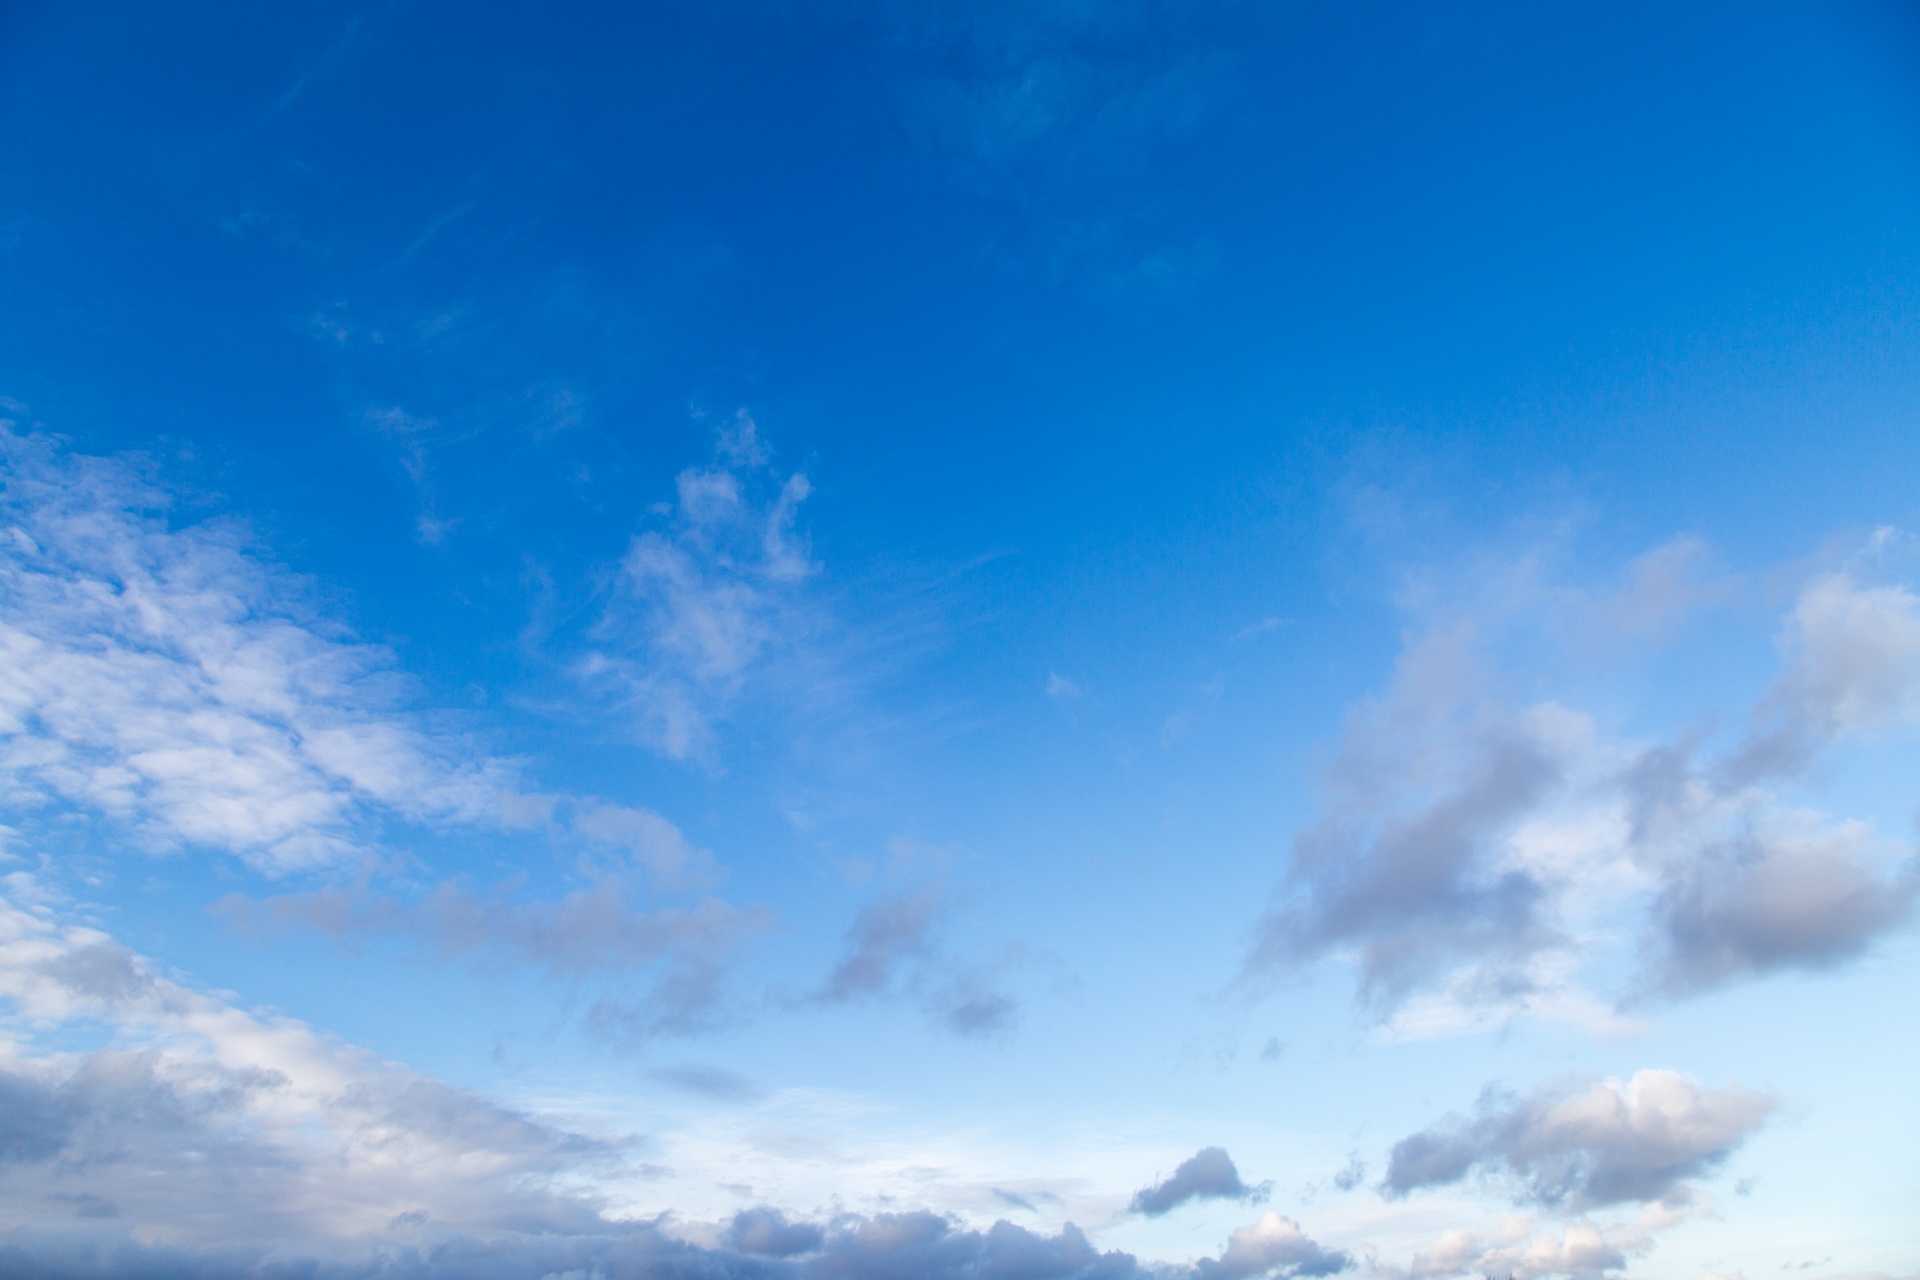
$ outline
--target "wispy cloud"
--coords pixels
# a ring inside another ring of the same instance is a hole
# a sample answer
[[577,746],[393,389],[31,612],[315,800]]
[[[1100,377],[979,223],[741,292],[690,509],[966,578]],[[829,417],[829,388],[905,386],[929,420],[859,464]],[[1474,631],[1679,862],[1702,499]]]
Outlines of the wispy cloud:
[[208,521],[175,527],[166,518],[169,497],[129,461],[69,454],[53,441],[1,431],[0,566],[0,788],[16,813],[70,804],[110,817],[152,850],[196,847],[229,852],[267,873],[334,864],[361,851],[366,834],[386,818],[432,823],[493,821],[512,770],[465,738],[432,731],[404,708],[407,689],[387,649],[362,643],[318,613],[306,583],[265,559],[238,524]]
[[804,472],[778,478],[752,419],[743,412],[721,430],[713,463],[683,470],[676,479],[676,501],[658,510],[661,526],[635,535],[621,561],[610,601],[593,634],[597,647],[580,666],[585,679],[615,691],[634,716],[640,737],[670,758],[684,758],[712,752],[715,727],[771,652],[795,644],[807,625],[798,588],[815,570],[806,538],[796,528],[799,509],[812,490]]

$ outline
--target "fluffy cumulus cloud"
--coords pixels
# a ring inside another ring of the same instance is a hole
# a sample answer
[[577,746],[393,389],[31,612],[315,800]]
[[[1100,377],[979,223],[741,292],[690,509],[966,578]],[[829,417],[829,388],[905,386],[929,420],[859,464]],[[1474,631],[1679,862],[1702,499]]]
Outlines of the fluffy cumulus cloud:
[[1224,1148],[1208,1146],[1181,1163],[1169,1177],[1137,1192],[1130,1202],[1130,1212],[1152,1217],[1161,1216],[1188,1202],[1201,1199],[1253,1200],[1264,1196],[1270,1189],[1270,1183],[1251,1188],[1243,1182],[1237,1168]]
[[[698,1276],[716,1280],[975,1280],[986,1275],[1046,1280],[1167,1280],[1180,1276],[1324,1275],[1348,1262],[1273,1214],[1232,1237],[1221,1256],[1189,1267],[1146,1266],[1127,1253],[1099,1250],[1072,1224],[1046,1235],[1002,1221],[979,1227],[920,1209],[805,1219],[763,1205],[681,1231],[657,1208],[614,1210],[645,1203],[655,1171],[635,1160],[643,1140],[625,1133],[591,1133],[495,1103],[342,1044],[290,1019],[246,1012],[223,998],[170,980],[105,934],[31,905],[31,881],[17,872],[0,902],[0,1273],[44,1277],[385,1277]],[[80,1037],[105,1047],[73,1050]]]
[[676,502],[660,511],[663,526],[634,536],[619,567],[612,599],[594,632],[597,647],[582,665],[583,677],[614,691],[631,710],[642,738],[670,758],[698,757],[712,750],[714,726],[774,652],[790,650],[806,623],[798,588],[815,570],[806,541],[795,529],[799,508],[812,490],[804,473],[777,478],[751,418],[743,412],[721,432],[714,463],[681,471],[676,481]]
[[1256,1276],[1325,1276],[1344,1271],[1352,1265],[1352,1259],[1343,1252],[1327,1250],[1306,1235],[1297,1222],[1271,1211],[1262,1214],[1255,1222],[1232,1232],[1225,1249],[1218,1258],[1200,1260],[1196,1267],[1197,1280],[1242,1280]]
[[231,852],[268,873],[325,865],[351,855],[368,824],[386,816],[421,822],[470,822],[498,815],[506,770],[460,739],[434,733],[400,709],[404,689],[386,649],[361,643],[316,614],[302,582],[265,562],[238,527],[217,522],[169,524],[167,496],[127,461],[69,455],[47,440],[0,431],[0,793],[16,814],[74,805],[112,818],[150,849],[201,847]]
[[1913,917],[1920,867],[1865,822],[1837,819],[1786,804],[1778,788],[1804,781],[1825,751],[1844,739],[1869,740],[1912,725],[1920,698],[1920,598],[1905,586],[1875,579],[1878,539],[1849,566],[1809,578],[1781,624],[1782,673],[1757,699],[1741,732],[1716,753],[1695,737],[1650,745],[1606,738],[1587,715],[1557,702],[1513,703],[1484,659],[1492,643],[1466,623],[1436,626],[1411,640],[1386,691],[1355,708],[1323,777],[1318,815],[1296,835],[1278,899],[1258,923],[1246,967],[1256,977],[1341,955],[1355,964],[1362,997],[1400,1026],[1527,1011],[1606,1017],[1576,986],[1577,970],[1618,936],[1636,940],[1642,977],[1618,998],[1679,997],[1778,970],[1825,968],[1854,958]]
[[1691,1181],[1716,1169],[1764,1122],[1776,1105],[1772,1097],[1736,1086],[1706,1089],[1669,1070],[1642,1070],[1626,1082],[1604,1081],[1579,1094],[1540,1092],[1524,1098],[1485,1097],[1471,1117],[1456,1116],[1394,1145],[1382,1189],[1391,1197],[1458,1182],[1478,1173],[1507,1182],[1519,1199],[1539,1205],[1580,1210],[1626,1203],[1685,1202]]
[[1541,1277],[1564,1276],[1579,1280],[1595,1280],[1626,1267],[1632,1258],[1645,1255],[1652,1247],[1652,1236],[1638,1223],[1600,1225],[1589,1221],[1573,1221],[1557,1229],[1539,1229],[1528,1219],[1515,1219],[1491,1236],[1464,1229],[1447,1231],[1430,1247],[1416,1254],[1406,1273],[1411,1280],[1466,1274],[1510,1277],[1514,1280],[1537,1280]]

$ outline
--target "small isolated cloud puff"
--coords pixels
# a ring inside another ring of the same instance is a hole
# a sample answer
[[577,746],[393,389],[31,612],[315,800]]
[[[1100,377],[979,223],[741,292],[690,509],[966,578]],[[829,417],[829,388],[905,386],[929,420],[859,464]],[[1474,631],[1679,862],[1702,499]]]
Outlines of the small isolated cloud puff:
[[1326,1249],[1305,1234],[1297,1222],[1269,1210],[1255,1222],[1232,1232],[1226,1247],[1218,1259],[1202,1259],[1195,1267],[1196,1280],[1241,1280],[1254,1276],[1324,1276],[1338,1273],[1352,1266],[1352,1258],[1344,1252]]
[[1130,1202],[1129,1211],[1149,1217],[1161,1216],[1186,1203],[1199,1199],[1255,1200],[1265,1195],[1271,1184],[1250,1187],[1244,1183],[1227,1151],[1220,1147],[1206,1147],[1181,1163],[1169,1178],[1138,1191]]
[[1689,1195],[1687,1181],[1713,1171],[1765,1122],[1777,1105],[1772,1097],[1736,1086],[1706,1090],[1670,1070],[1642,1070],[1624,1084],[1607,1080],[1573,1096],[1546,1091],[1505,1103],[1485,1096],[1472,1118],[1456,1117],[1395,1143],[1381,1190],[1395,1199],[1419,1189],[1456,1183],[1477,1172],[1511,1179],[1520,1200],[1557,1208],[1583,1209],[1630,1202],[1681,1201]]
[[396,707],[403,687],[387,649],[355,642],[340,627],[317,616],[306,584],[266,561],[237,526],[209,522],[171,528],[163,516],[169,499],[126,460],[69,455],[45,438],[17,436],[0,423],[0,746],[0,797],[15,811],[71,804],[116,818],[152,849],[198,846],[231,852],[268,874],[334,863],[355,853],[356,833],[384,814],[420,822],[476,822],[496,818],[508,770],[458,738],[430,733]]
[[792,643],[802,623],[798,587],[815,570],[805,538],[794,530],[800,505],[812,491],[806,475],[797,472],[780,481],[770,500],[759,493],[774,481],[753,420],[743,411],[719,434],[714,465],[683,470],[676,479],[676,503],[665,511],[665,526],[635,535],[621,563],[612,600],[592,632],[600,647],[582,664],[581,675],[615,688],[637,717],[640,736],[666,757],[681,759],[710,752],[715,725],[771,650]]
[[1018,1001],[970,969],[955,962],[937,944],[937,935],[953,910],[949,896],[939,884],[924,884],[877,897],[861,908],[848,931],[843,956],[809,1001],[821,1005],[851,1004],[902,993],[912,996],[944,1029],[964,1037],[988,1037],[1009,1029],[1018,1015]]

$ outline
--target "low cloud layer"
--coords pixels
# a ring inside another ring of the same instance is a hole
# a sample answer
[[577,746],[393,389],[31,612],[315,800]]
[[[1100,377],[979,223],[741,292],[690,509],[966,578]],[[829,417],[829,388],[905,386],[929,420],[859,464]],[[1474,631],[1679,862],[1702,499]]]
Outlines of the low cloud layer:
[[[0,1041],[0,1272],[45,1277],[325,1277],[514,1278],[574,1274],[797,1280],[970,1280],[993,1275],[1043,1280],[1160,1280],[1330,1274],[1349,1261],[1273,1214],[1233,1235],[1220,1256],[1190,1268],[1149,1266],[1122,1252],[1100,1251],[1072,1224],[1045,1235],[1001,1221],[980,1229],[928,1210],[796,1219],[766,1205],[743,1210],[724,1223],[678,1234],[657,1216],[617,1217],[609,1206],[650,1185],[655,1172],[634,1159],[641,1140],[619,1133],[590,1134],[499,1105],[331,1040],[296,1021],[246,1012],[216,996],[175,983],[95,929],[61,923],[49,912],[0,895],[0,999],[7,1001],[9,1038]],[[674,1086],[735,1099],[751,1086],[708,1068],[665,1069]],[[36,1035],[105,1027],[114,1047],[82,1052],[29,1049]]]
[[1170,1177],[1136,1192],[1129,1206],[1130,1212],[1150,1217],[1161,1216],[1190,1201],[1205,1199],[1255,1200],[1270,1191],[1270,1183],[1250,1188],[1243,1180],[1225,1148],[1207,1147],[1181,1163]]
[[650,1222],[601,1223],[596,1230],[569,1232],[505,1232],[483,1235],[437,1232],[406,1223],[388,1236],[411,1230],[425,1238],[364,1243],[191,1246],[177,1243],[141,1244],[124,1232],[46,1227],[18,1229],[0,1238],[0,1270],[55,1280],[113,1277],[140,1280],[250,1280],[281,1274],[325,1280],[525,1280],[545,1276],[594,1276],[612,1280],[658,1280],[662,1277],[699,1277],[703,1280],[978,1280],[982,1277],[1016,1277],[1021,1280],[1238,1280],[1253,1276],[1323,1276],[1351,1266],[1348,1256],[1324,1250],[1276,1214],[1236,1233],[1219,1259],[1204,1259],[1192,1268],[1144,1265],[1126,1252],[1099,1250],[1071,1224],[1048,1236],[1003,1221],[978,1231],[931,1212],[841,1216],[824,1225],[790,1221],[770,1210],[749,1210],[735,1217],[718,1246],[701,1246],[674,1237]]
[[1736,1086],[1707,1090],[1671,1071],[1642,1070],[1624,1084],[1608,1080],[1577,1094],[1543,1092],[1519,1099],[1484,1098],[1472,1116],[1456,1116],[1394,1144],[1381,1190],[1395,1197],[1481,1175],[1506,1183],[1518,1200],[1544,1206],[1580,1210],[1619,1204],[1685,1200],[1689,1181],[1711,1173],[1763,1124],[1776,1105],[1772,1097]]

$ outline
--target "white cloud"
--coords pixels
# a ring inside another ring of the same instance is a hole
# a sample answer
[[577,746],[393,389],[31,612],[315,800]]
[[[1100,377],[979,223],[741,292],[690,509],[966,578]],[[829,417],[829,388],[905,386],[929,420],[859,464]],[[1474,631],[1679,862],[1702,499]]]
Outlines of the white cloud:
[[368,824],[383,815],[424,822],[472,822],[496,818],[508,770],[465,741],[428,731],[399,708],[404,687],[385,648],[361,643],[316,614],[304,582],[264,561],[239,527],[217,521],[170,527],[165,496],[126,461],[65,454],[49,441],[1,432],[0,569],[0,795],[16,814],[70,804],[115,818],[149,849],[200,847],[229,851],[268,874],[326,865],[352,854]]
[[1399,1197],[1419,1189],[1456,1183],[1478,1172],[1511,1180],[1521,1200],[1576,1209],[1632,1202],[1686,1202],[1690,1181],[1714,1170],[1764,1122],[1776,1105],[1772,1097],[1733,1085],[1719,1090],[1702,1088],[1672,1070],[1642,1070],[1625,1082],[1605,1080],[1578,1094],[1542,1092],[1523,1099],[1484,1098],[1472,1118],[1454,1117],[1394,1145],[1382,1189]]
[[664,526],[634,536],[620,565],[613,598],[593,633],[599,647],[581,664],[582,676],[616,690],[637,718],[639,735],[663,754],[676,759],[707,754],[713,747],[714,728],[770,652],[791,646],[804,626],[798,586],[815,571],[806,540],[795,531],[798,509],[811,491],[805,474],[795,473],[776,484],[753,422],[743,411],[720,434],[714,465],[683,470],[676,479],[676,504],[664,511]]

